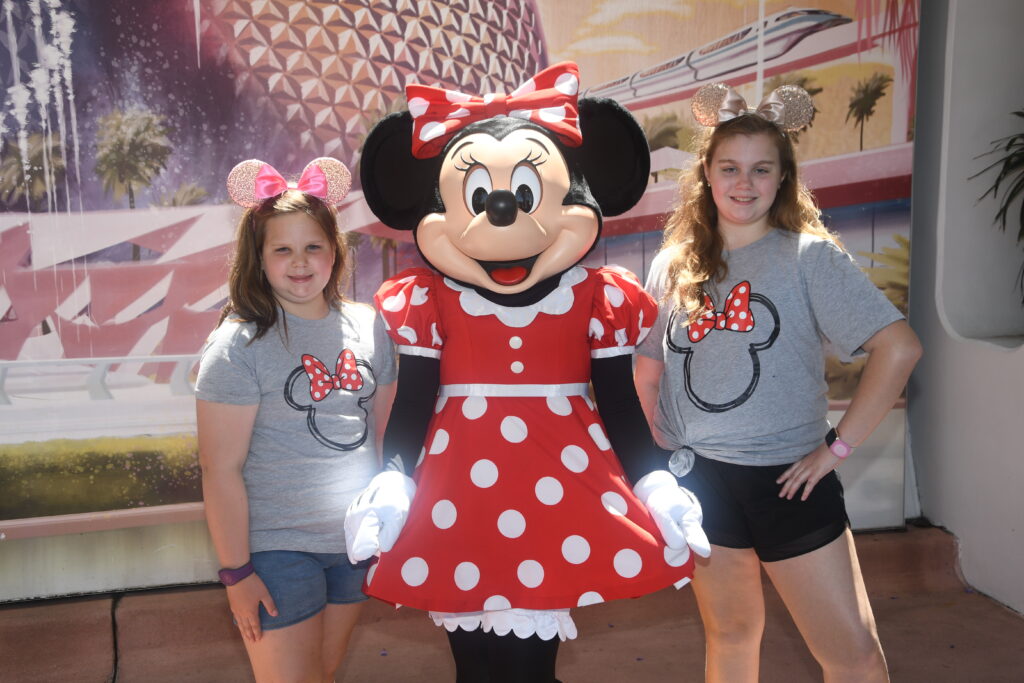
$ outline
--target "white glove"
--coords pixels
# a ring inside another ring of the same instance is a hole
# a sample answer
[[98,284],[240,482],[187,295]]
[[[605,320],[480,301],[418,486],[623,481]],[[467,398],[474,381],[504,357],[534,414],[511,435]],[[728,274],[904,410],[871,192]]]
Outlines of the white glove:
[[678,485],[676,478],[668,471],[656,470],[642,477],[634,487],[634,493],[646,507],[650,513],[669,548],[677,550],[688,545],[691,550],[702,557],[710,557],[710,543],[701,526],[702,512],[699,501],[690,491]]
[[416,488],[412,479],[398,471],[386,471],[375,475],[365,490],[349,505],[344,524],[348,558],[353,564],[391,549],[405,524]]

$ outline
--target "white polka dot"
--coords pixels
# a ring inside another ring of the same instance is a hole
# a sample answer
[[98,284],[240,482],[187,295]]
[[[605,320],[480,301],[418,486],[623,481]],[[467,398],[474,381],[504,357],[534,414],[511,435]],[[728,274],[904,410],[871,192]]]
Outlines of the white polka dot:
[[597,318],[591,318],[589,324],[589,336],[600,340],[604,335],[604,326]]
[[438,429],[435,433],[429,449],[429,454],[438,454],[444,451],[447,447],[449,443],[449,433],[443,429]]
[[428,565],[425,560],[419,557],[411,557],[403,565],[401,571],[401,575],[404,582],[408,585],[414,587],[422,585],[426,581],[429,571]]
[[375,562],[371,566],[367,572],[366,581],[367,586],[371,585],[377,568],[379,564]]
[[739,325],[735,323],[734,323],[730,325],[730,329],[735,331],[739,329]]
[[533,78],[529,78],[513,91],[510,95],[518,96],[536,91],[536,84]]
[[604,287],[605,294],[608,301],[613,307],[617,307],[621,306],[625,299],[625,294],[621,289],[614,285],[606,284]]
[[603,597],[598,593],[594,591],[589,591],[582,594],[579,599],[577,605],[579,607],[583,607],[604,602]]
[[471,481],[477,486],[481,488],[488,488],[496,482],[498,478],[498,469],[495,463],[486,459],[481,459],[474,463],[470,472]]
[[744,311],[739,312],[739,317],[742,321],[743,320],[747,319],[748,313]]
[[596,446],[601,450],[608,450],[612,447],[599,423],[593,423],[588,427],[588,431]]
[[311,360],[307,358],[308,359],[304,359],[304,365],[310,365],[312,361]]
[[742,305],[742,302],[738,299],[732,303],[733,306],[738,307]]
[[456,566],[454,574],[454,580],[458,588],[464,591],[472,590],[479,583],[480,575],[480,570],[476,565],[470,562],[463,562]]
[[743,294],[746,293],[747,289],[745,286],[741,286],[737,291],[739,294]]
[[700,336],[698,331],[693,331],[691,334],[691,339],[696,340],[698,340]]
[[745,329],[745,331],[749,331],[753,329],[753,325],[748,325]]
[[417,461],[415,467],[418,467],[422,462],[425,456],[426,452],[426,448],[424,446],[421,450]]
[[431,324],[432,345],[440,347],[443,343],[441,338],[437,330],[437,323],[435,322]]
[[443,123],[435,121],[431,121],[424,124],[419,134],[419,139],[424,142],[427,142],[444,134],[446,130]]
[[508,441],[512,443],[519,443],[525,440],[528,434],[528,430],[526,424],[521,418],[514,416],[507,416],[502,421],[500,428],[502,436]]
[[414,329],[407,326],[403,326],[398,328],[397,333],[411,344],[415,344],[417,341],[417,335]]
[[541,564],[534,560],[525,560],[519,564],[517,571],[517,575],[520,582],[528,588],[534,588],[538,586],[543,582],[544,576],[544,570]]
[[586,452],[578,446],[574,445],[568,445],[561,451],[561,460],[564,466],[573,473],[581,473],[587,469],[589,462],[589,458]]
[[619,493],[612,491],[608,491],[601,495],[601,501],[606,510],[613,515],[625,516],[627,509],[627,504],[625,499]]
[[435,405],[434,412],[436,413],[440,413],[444,406],[447,401],[447,396],[440,396],[437,400]]
[[457,517],[457,510],[454,504],[449,500],[438,500],[433,507],[431,513],[432,520],[435,526],[440,529],[447,529],[453,526]]
[[562,500],[564,494],[564,490],[560,482],[553,477],[544,477],[539,479],[535,486],[535,494],[539,501],[546,505],[554,505],[558,503]]
[[511,371],[516,374],[522,373],[524,369],[524,364],[519,361],[514,361],[510,366]]
[[548,397],[546,400],[548,408],[553,413],[562,416],[568,416],[572,411],[570,402],[567,397],[560,396],[556,397]]
[[509,339],[509,344],[510,348],[514,349],[518,349],[522,347],[523,341],[520,336],[514,336]]
[[489,104],[495,99],[496,95],[495,93],[487,93],[483,95],[483,100],[485,104]]
[[404,291],[400,291],[398,294],[385,298],[382,303],[382,307],[385,311],[392,312],[397,312],[404,308],[406,303],[406,297]]
[[614,334],[617,346],[625,346],[628,340],[627,333],[625,329],[616,329]]
[[484,601],[483,609],[489,611],[497,611],[506,610],[511,608],[511,603],[506,597],[499,595],[495,595],[488,598]]
[[445,95],[448,102],[455,103],[460,103],[465,102],[471,99],[470,95],[458,91],[446,90]]
[[465,417],[470,420],[474,420],[482,416],[487,411],[487,401],[485,397],[479,396],[470,396],[465,399],[462,405],[462,412]]
[[460,107],[460,108],[448,114],[447,118],[451,119],[458,118],[463,118],[470,115],[470,111],[464,107]]
[[321,392],[318,391],[313,393],[314,398],[319,399],[321,398]]
[[537,111],[538,117],[541,121],[555,123],[563,121],[566,117],[567,112],[565,106],[558,106],[556,107],[549,107],[543,108]]
[[427,293],[429,288],[414,285],[410,302],[411,306],[418,306],[423,304],[428,300]]
[[665,561],[669,566],[676,567],[682,566],[688,561],[690,554],[689,546],[685,545],[680,549],[672,549],[666,546],[664,549],[664,557]]
[[581,564],[589,558],[591,550],[590,545],[584,537],[577,535],[571,535],[564,540],[561,547],[561,551],[563,556],[566,561],[572,564]]
[[616,573],[624,578],[632,578],[638,575],[642,568],[642,559],[638,552],[632,549],[622,549],[614,555],[613,564]]
[[525,517],[517,510],[510,509],[502,512],[498,517],[497,524],[500,533],[507,538],[517,538],[524,533],[526,524]]
[[429,108],[429,103],[425,98],[415,97],[408,102],[409,111],[412,117],[415,118],[422,116]]
[[568,73],[564,73],[557,78],[554,86],[556,90],[570,96],[574,95],[578,92],[579,82],[575,75]]

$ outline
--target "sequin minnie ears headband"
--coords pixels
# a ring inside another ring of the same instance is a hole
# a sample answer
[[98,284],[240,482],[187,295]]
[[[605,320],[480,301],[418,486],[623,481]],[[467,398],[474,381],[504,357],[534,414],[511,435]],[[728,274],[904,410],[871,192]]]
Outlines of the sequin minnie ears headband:
[[703,126],[713,127],[744,114],[753,114],[773,123],[785,131],[795,131],[807,125],[813,117],[814,107],[810,96],[804,89],[794,85],[785,85],[775,89],[765,97],[756,109],[748,108],[746,101],[738,93],[725,83],[712,83],[701,87],[694,96],[691,102],[691,109],[696,120]]
[[297,190],[318,197],[330,206],[337,206],[345,198],[351,186],[351,172],[342,162],[330,157],[320,157],[308,163],[297,183],[288,183],[277,170],[267,163],[253,159],[241,162],[232,169],[227,178],[227,186],[229,194],[234,202],[246,208],[258,207],[264,200],[278,195],[290,189]]

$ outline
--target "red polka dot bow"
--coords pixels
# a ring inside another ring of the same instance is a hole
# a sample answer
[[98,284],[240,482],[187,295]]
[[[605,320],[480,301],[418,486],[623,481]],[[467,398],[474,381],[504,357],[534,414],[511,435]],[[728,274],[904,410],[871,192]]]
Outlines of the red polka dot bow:
[[722,311],[715,311],[713,302],[707,294],[704,295],[704,302],[705,312],[699,320],[689,325],[687,334],[690,340],[695,343],[701,341],[714,329],[742,332],[748,332],[754,329],[754,319],[749,307],[750,287],[749,282],[743,281],[735,286],[728,295]]
[[553,132],[566,145],[575,147],[583,143],[578,121],[577,96],[579,85],[579,74],[577,64],[570,62],[562,62],[543,70],[523,83],[509,95],[493,94],[475,97],[460,92],[416,84],[406,85],[406,94],[410,113],[413,119],[412,155],[422,160],[437,155],[455,133],[472,123],[501,115],[528,120]]
[[318,402],[324,399],[334,390],[358,391],[362,388],[363,382],[362,376],[358,370],[355,357],[351,350],[345,349],[338,356],[335,371],[332,375],[326,365],[314,356],[309,354],[302,354],[302,362],[310,381],[310,393],[312,400]]

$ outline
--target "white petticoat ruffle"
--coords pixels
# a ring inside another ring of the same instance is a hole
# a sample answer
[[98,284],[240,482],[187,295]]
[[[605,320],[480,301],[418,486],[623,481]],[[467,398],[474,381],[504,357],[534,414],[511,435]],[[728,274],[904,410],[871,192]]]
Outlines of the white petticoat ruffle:
[[538,610],[513,608],[503,610],[462,613],[454,613],[430,611],[429,614],[437,626],[442,626],[451,633],[460,628],[468,632],[481,628],[485,632],[493,632],[497,635],[504,636],[510,632],[523,639],[536,635],[543,640],[550,640],[556,636],[562,641],[576,639],[577,629],[568,609]]

